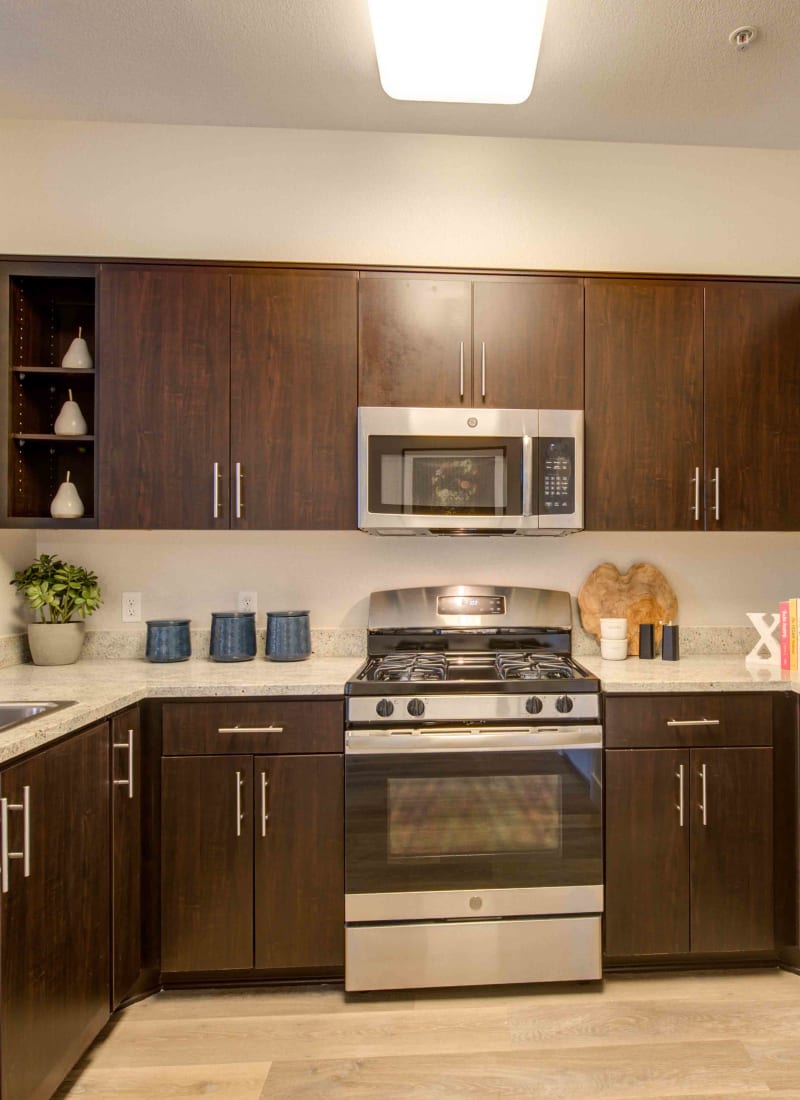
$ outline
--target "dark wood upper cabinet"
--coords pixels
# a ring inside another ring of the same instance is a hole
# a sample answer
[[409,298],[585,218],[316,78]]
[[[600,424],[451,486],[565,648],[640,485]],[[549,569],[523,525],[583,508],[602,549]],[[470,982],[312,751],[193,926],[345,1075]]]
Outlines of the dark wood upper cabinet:
[[359,286],[359,404],[429,407],[548,408],[583,408],[583,287],[581,279],[521,277],[435,278],[398,274],[362,275]]
[[143,920],[142,891],[143,872],[142,857],[142,806],[143,784],[140,708],[132,707],[111,719],[112,889],[112,1008],[117,1008],[134,989],[142,972],[142,924]]
[[463,278],[426,277],[398,274],[362,274],[359,281],[358,350],[358,404],[368,406],[450,407],[472,405],[471,283]]
[[[3,1100],[46,1100],[109,1018],[110,929],[109,912],[109,726],[104,723],[1,771],[0,792],[14,808],[26,804],[29,824],[29,873],[26,877],[24,859],[10,861],[8,888],[0,897],[2,919],[0,1001],[0,1058]],[[9,809],[9,844],[12,852],[25,852],[24,810]]]
[[228,527],[229,504],[230,290],[228,273],[211,267],[191,268],[165,266],[145,268],[104,265],[100,276],[100,330],[102,370],[98,370],[100,435],[99,490],[100,527],[109,528],[144,528],[203,529]]
[[479,407],[508,408],[582,409],[584,405],[584,348],[583,283],[582,279],[520,278],[510,281],[488,279],[473,282],[473,404]]
[[798,335],[800,331],[800,286],[796,283],[729,282],[706,285],[705,387],[706,474],[705,481],[708,528],[714,530],[800,530],[800,495],[797,491],[797,472],[800,467],[800,369],[798,365]]
[[357,522],[356,488],[357,400],[357,279],[353,272],[273,272],[235,273],[231,280],[232,341],[231,354],[231,527],[255,529],[355,529]]
[[703,528],[702,472],[703,462],[703,287],[692,283],[639,280],[590,280],[586,281],[585,444],[586,461],[586,528],[593,530],[690,530]]
[[261,969],[298,968],[308,971],[344,966],[344,823],[342,755],[261,756],[254,759],[255,827],[255,967]]
[[252,756],[245,756],[164,757],[162,764],[161,859],[162,885],[161,963],[164,972],[209,971],[253,968],[253,873]]

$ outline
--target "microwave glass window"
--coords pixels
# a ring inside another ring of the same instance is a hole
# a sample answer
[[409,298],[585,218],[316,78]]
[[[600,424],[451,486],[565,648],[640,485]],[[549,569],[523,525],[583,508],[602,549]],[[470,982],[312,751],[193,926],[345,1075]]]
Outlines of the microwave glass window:
[[388,854],[390,859],[441,858],[447,856],[556,851],[561,847],[561,800],[560,777],[553,775],[492,775],[455,778],[393,779],[388,780]]
[[369,504],[371,512],[402,515],[479,516],[497,516],[521,514],[521,477],[522,453],[520,440],[486,439],[477,445],[456,439],[415,438],[411,447],[409,437],[370,437]]

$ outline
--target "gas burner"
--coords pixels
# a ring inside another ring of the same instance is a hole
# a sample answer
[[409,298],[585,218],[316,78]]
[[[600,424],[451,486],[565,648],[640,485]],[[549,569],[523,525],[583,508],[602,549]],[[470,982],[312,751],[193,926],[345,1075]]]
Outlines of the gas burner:
[[511,680],[573,679],[576,671],[567,658],[556,655],[545,655],[533,653],[521,653],[505,652],[497,654],[496,659],[497,673],[500,679]]
[[385,656],[374,670],[374,680],[386,682],[416,682],[445,680],[447,673],[446,657],[442,654],[414,653],[394,654]]

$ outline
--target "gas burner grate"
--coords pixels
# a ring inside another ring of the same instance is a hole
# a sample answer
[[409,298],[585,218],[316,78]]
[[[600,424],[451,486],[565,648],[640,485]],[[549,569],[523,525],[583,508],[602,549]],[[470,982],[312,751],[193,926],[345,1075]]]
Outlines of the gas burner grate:
[[446,679],[447,665],[444,654],[411,653],[390,655],[383,658],[374,673],[374,679],[378,681],[391,682],[442,681]]
[[496,665],[498,678],[505,680],[574,679],[575,673],[570,661],[564,657],[546,654],[505,652],[496,654]]

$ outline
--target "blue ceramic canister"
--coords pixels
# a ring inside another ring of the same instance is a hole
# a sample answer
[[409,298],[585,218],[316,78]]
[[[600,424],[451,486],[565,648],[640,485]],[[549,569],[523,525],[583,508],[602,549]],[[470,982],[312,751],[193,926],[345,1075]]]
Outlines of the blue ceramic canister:
[[216,612],[212,614],[210,645],[210,658],[215,661],[230,662],[239,662],[252,660],[256,654],[255,612]]
[[151,662],[178,662],[188,660],[191,655],[190,619],[169,619],[165,620],[147,620],[146,657]]
[[267,658],[276,661],[298,661],[307,659],[311,653],[310,624],[308,611],[267,612],[266,653]]

